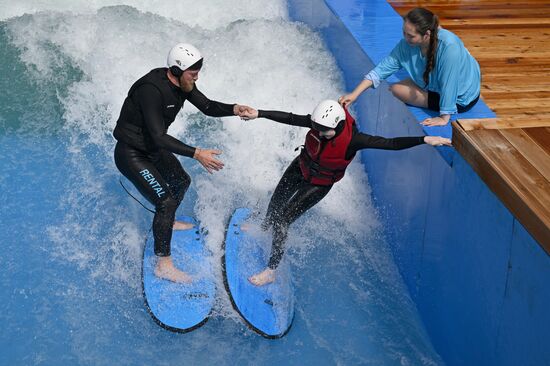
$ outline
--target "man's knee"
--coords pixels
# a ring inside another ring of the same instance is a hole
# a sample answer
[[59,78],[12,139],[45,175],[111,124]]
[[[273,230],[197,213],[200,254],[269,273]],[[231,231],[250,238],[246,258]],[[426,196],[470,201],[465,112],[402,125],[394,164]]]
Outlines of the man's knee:
[[180,201],[174,198],[170,195],[169,195],[162,201],[156,205],[156,211],[158,212],[170,214],[175,213],[179,205]]
[[182,186],[184,191],[186,191],[189,187],[191,183],[191,178],[189,174],[185,173],[182,180]]
[[174,199],[178,201],[180,204],[184,197],[186,192],[190,186],[191,180],[190,176],[186,173],[177,183],[174,187],[172,187],[171,186],[174,197]]

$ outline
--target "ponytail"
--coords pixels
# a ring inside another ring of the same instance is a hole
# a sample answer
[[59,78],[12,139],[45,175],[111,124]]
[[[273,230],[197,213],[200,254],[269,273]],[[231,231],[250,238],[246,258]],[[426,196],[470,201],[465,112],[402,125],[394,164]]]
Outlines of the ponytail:
[[416,27],[417,32],[423,36],[430,30],[430,38],[428,50],[426,55],[427,59],[426,67],[423,74],[423,79],[426,86],[428,85],[430,72],[434,69],[436,62],[436,57],[438,42],[438,36],[439,20],[437,16],[430,11],[424,8],[414,8],[405,15],[404,19],[408,21]]

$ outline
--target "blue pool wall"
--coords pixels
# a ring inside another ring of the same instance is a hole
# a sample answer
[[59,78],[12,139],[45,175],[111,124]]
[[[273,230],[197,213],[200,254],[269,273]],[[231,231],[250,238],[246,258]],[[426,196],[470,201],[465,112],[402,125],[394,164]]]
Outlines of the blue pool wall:
[[[385,234],[400,272],[418,309],[435,348],[448,365],[550,365],[550,313],[546,310],[550,301],[550,257],[453,148],[433,148],[426,145],[403,151],[363,150],[361,156],[372,190],[373,199],[385,227]],[[346,91],[351,91],[375,64],[388,54],[401,37],[401,18],[385,0],[288,0],[289,12],[292,19],[306,24],[320,34],[343,72]],[[417,123],[430,114],[422,109],[407,107],[392,96],[387,83],[383,83],[379,88],[365,92],[354,104],[353,111],[362,132],[389,137],[401,136],[436,135],[451,136],[451,126],[426,128]],[[487,118],[495,115],[482,103],[461,118]],[[387,80],[391,83],[403,78],[402,73]]]

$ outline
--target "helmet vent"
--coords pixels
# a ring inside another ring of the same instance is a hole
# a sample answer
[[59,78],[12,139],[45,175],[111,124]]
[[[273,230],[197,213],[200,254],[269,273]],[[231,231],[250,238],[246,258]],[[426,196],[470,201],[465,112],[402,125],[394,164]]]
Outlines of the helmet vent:
[[312,121],[320,124],[325,127],[330,128],[335,128],[339,121],[345,119],[344,111],[340,105],[336,101],[332,100],[322,100],[315,108],[311,116]]
[[[175,66],[179,66],[183,70],[199,62],[202,58],[200,51],[196,49],[193,45],[187,44],[178,44],[171,49],[168,55],[167,60],[167,65],[170,67]],[[201,65],[198,65],[199,70]]]
[[322,119],[327,118],[330,112],[331,112],[333,108],[331,105],[326,111],[325,109],[325,114],[321,117]]

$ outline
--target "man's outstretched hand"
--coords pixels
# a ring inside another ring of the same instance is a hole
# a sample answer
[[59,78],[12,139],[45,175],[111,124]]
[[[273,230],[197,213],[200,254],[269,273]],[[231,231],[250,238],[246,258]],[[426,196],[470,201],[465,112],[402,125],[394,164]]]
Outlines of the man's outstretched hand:
[[201,164],[211,175],[214,171],[218,171],[222,169],[224,165],[220,160],[216,159],[216,156],[222,154],[222,151],[214,149],[204,149],[196,148],[195,153],[193,157],[194,158],[201,163]]

